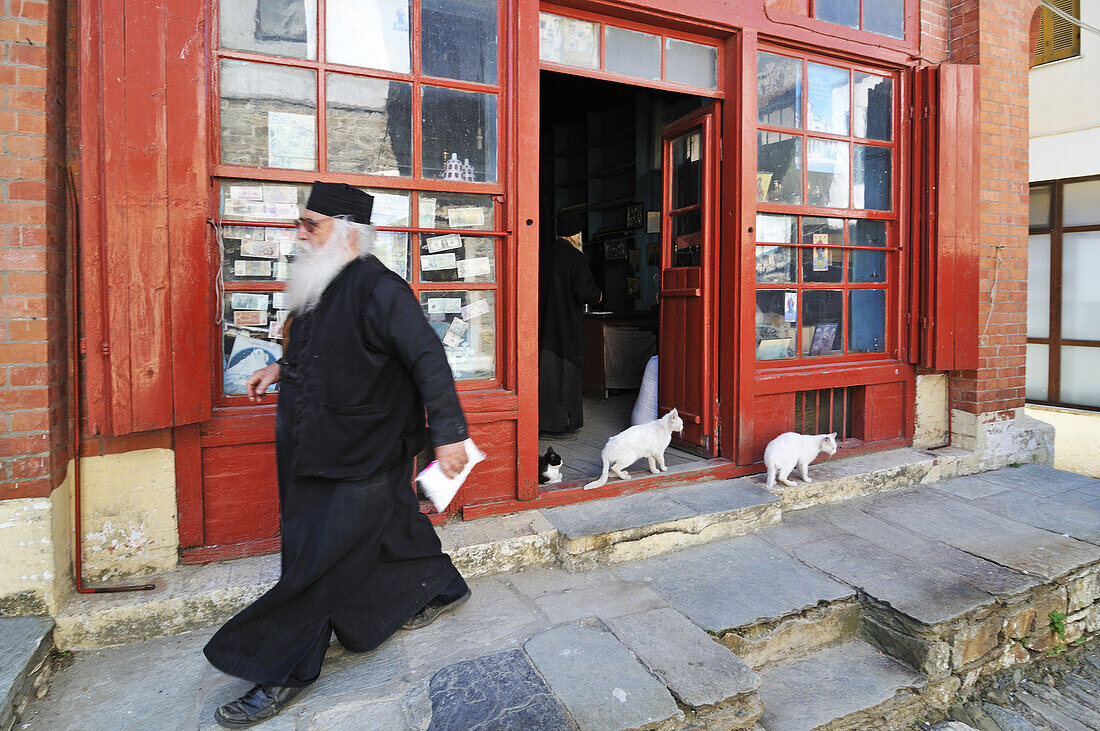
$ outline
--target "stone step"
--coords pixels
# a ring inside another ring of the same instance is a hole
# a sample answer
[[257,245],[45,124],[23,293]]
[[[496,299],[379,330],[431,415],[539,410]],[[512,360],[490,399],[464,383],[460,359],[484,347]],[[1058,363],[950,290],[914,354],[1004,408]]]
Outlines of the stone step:
[[920,693],[928,687],[926,679],[901,663],[881,653],[862,641],[854,640],[838,646],[824,649],[805,657],[761,672],[759,694],[766,707],[760,723],[769,731],[810,731],[814,729],[860,729],[901,727],[898,719],[917,713],[921,705]]
[[47,618],[27,617],[0,618],[0,720],[0,731],[9,731],[22,713],[23,708],[32,695],[37,694],[49,678],[49,654],[53,646],[52,635],[53,621]]

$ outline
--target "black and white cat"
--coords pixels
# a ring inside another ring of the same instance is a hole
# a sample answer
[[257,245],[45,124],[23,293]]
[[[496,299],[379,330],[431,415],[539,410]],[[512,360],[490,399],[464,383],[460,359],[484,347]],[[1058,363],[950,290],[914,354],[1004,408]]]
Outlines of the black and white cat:
[[764,461],[767,468],[767,488],[773,487],[777,479],[785,485],[794,487],[795,483],[791,482],[788,477],[795,467],[798,466],[803,482],[810,483],[808,467],[821,451],[831,456],[837,452],[836,433],[816,435],[804,435],[793,432],[786,432],[773,439],[767,446],[764,453]]
[[539,457],[539,484],[546,484],[557,483],[562,481],[561,470],[563,463],[562,458],[554,451],[552,447],[548,447],[546,453]]
[[600,478],[585,485],[584,490],[596,488],[606,484],[610,471],[623,480],[631,479],[625,469],[639,459],[647,458],[650,472],[654,474],[667,470],[664,460],[664,453],[670,443],[672,431],[682,432],[685,427],[675,408],[662,417],[653,421],[631,427],[609,439],[602,451],[603,470]]

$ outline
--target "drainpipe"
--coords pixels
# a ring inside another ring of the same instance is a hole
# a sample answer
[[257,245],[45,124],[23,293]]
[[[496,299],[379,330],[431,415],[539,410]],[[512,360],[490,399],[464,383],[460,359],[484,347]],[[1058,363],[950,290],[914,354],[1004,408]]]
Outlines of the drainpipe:
[[70,249],[69,253],[70,283],[70,296],[67,304],[69,376],[69,404],[72,411],[70,422],[70,442],[73,452],[74,510],[74,576],[77,592],[82,594],[105,593],[150,590],[155,588],[153,584],[103,587],[84,587],[82,572],[82,524],[80,434],[82,396],[79,346],[78,305],[80,301],[80,224],[79,207],[72,170],[68,165],[66,169],[70,216]]

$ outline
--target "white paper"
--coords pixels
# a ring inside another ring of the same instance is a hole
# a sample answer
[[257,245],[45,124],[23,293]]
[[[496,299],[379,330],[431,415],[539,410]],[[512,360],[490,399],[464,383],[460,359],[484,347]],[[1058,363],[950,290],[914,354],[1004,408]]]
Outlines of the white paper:
[[443,337],[443,343],[449,347],[456,348],[460,346],[462,342],[464,334],[468,328],[468,323],[460,318],[456,317],[451,322],[448,330]]
[[276,241],[281,243],[286,242],[293,242],[297,240],[297,233],[295,229],[285,228],[270,228],[266,230],[266,241]]
[[311,115],[284,112],[268,111],[268,167],[310,170],[314,168],[316,160],[316,140],[315,117]]
[[454,253],[443,253],[439,254],[430,254],[421,257],[421,265],[422,271],[434,271],[452,269],[456,269],[456,257]]
[[252,261],[239,259],[234,261],[234,275],[238,277],[270,277],[272,272],[272,262],[264,260],[260,261]]
[[292,186],[268,186],[266,185],[262,187],[263,200],[268,203],[279,203],[298,204],[298,190]]
[[484,226],[484,209],[481,207],[464,207],[460,208],[450,208],[447,212],[449,227],[454,228],[458,228],[480,226]]
[[279,249],[279,255],[283,257],[287,257],[295,255],[297,246],[295,241],[278,241]]
[[406,225],[409,218],[410,199],[407,194],[398,195],[373,192],[374,200],[372,210],[372,224],[377,225]]
[[288,302],[288,294],[285,292],[275,292],[271,294],[272,300],[272,305],[274,309],[279,310],[286,309]]
[[290,267],[288,262],[280,262],[275,263],[275,278],[282,281],[289,279]]
[[264,192],[262,187],[258,186],[230,186],[230,197],[232,200],[247,201],[262,201],[264,198]]
[[268,337],[273,340],[282,340],[282,329],[283,323],[276,321],[269,322]]
[[427,468],[417,475],[417,479],[424,493],[433,504],[438,512],[444,512],[474,467],[485,459],[486,455],[470,439],[464,441],[467,454],[467,464],[455,478],[447,478],[439,466],[437,461],[432,461]]
[[480,299],[473,301],[466,305],[462,306],[460,312],[463,319],[468,321],[489,312],[492,308],[488,299]]
[[436,199],[432,198],[421,198],[419,202],[419,226],[422,228],[435,228],[435,222],[437,203]]
[[240,254],[243,256],[272,259],[278,258],[280,254],[280,242],[246,239],[241,242]]
[[491,271],[491,260],[487,257],[480,257],[476,258],[468,259],[458,261],[456,265],[458,276],[463,279],[472,277],[489,275]]
[[265,294],[245,293],[235,292],[231,294],[231,307],[235,310],[262,310],[266,311],[268,308],[269,295]]
[[430,253],[434,253],[461,248],[463,244],[461,235],[457,234],[448,234],[444,235],[425,238],[425,242]]
[[427,301],[429,314],[438,313],[457,313],[461,312],[462,302],[461,298],[441,297],[435,297]]

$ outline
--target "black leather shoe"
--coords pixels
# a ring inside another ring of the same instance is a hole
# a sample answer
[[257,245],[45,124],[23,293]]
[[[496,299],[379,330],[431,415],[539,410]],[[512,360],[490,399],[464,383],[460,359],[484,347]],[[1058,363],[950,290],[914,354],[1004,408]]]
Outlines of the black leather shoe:
[[295,687],[264,684],[257,684],[240,698],[222,706],[215,712],[215,720],[223,727],[236,729],[247,728],[263,722],[273,717],[294,701],[308,686]]
[[403,629],[410,630],[420,629],[426,627],[432,623],[442,614],[454,611],[464,604],[471,597],[471,592],[468,588],[465,594],[447,604],[440,605],[428,604],[403,625]]

